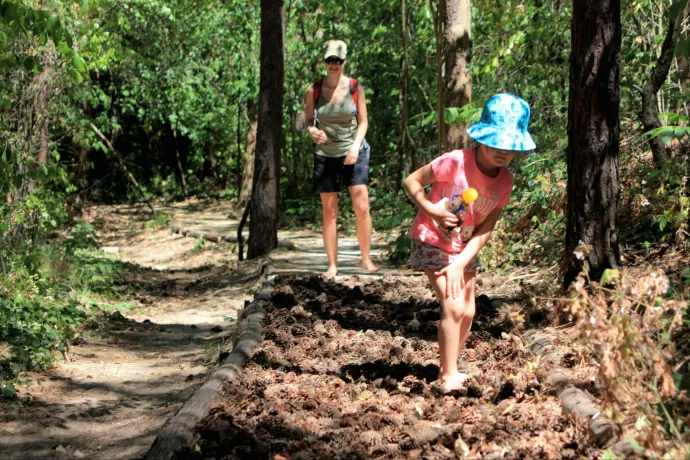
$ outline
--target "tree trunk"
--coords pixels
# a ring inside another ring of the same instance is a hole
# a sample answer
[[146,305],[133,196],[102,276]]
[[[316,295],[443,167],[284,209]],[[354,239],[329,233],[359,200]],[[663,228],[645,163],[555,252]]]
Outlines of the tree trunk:
[[[618,169],[620,126],[619,114],[620,96],[620,55],[621,39],[620,0],[575,0],[573,4],[568,131],[568,210],[566,242],[567,271],[564,284],[569,285],[577,276],[586,261],[591,279],[598,280],[605,269],[617,266],[619,259],[619,247],[617,221],[618,191],[619,184]],[[581,259],[573,251],[583,243],[592,247]]]
[[247,108],[248,123],[245,144],[241,185],[238,204],[240,208],[244,207],[248,202],[252,195],[252,184],[254,173],[255,160],[254,156],[257,140],[257,133],[258,115],[255,107],[253,103],[249,102]]
[[265,256],[277,247],[278,206],[280,175],[280,154],[282,135],[282,109],[284,70],[284,34],[285,12],[284,0],[261,0],[261,30],[260,77],[257,142],[251,204],[250,231],[248,246],[248,259]]
[[[642,121],[645,132],[660,128],[661,124],[659,119],[657,94],[666,80],[672,63],[674,58],[674,52],[680,29],[683,17],[682,11],[674,18],[670,18],[666,35],[661,50],[659,57],[651,73],[648,78],[642,94]],[[650,139],[649,142],[655,164],[659,167],[667,158],[667,152],[660,135]]]
[[[445,14],[443,20],[443,29],[445,44],[445,107],[462,107],[471,101],[471,75],[467,68],[471,58],[472,43],[471,36],[471,0],[446,0]],[[468,139],[466,131],[466,127],[454,121],[446,126],[446,150],[454,150],[467,146]]]
[[400,115],[399,129],[400,133],[398,152],[399,156],[396,169],[396,178],[394,188],[396,194],[400,189],[402,184],[403,178],[407,173],[406,169],[407,155],[409,150],[408,135],[409,114],[408,111],[408,99],[410,83],[408,54],[407,29],[407,9],[406,0],[401,0],[401,11],[402,25],[401,23],[403,53],[400,70],[399,85],[399,93]]
[[177,135],[177,131],[175,128],[173,131],[174,145],[176,160],[179,173],[180,177],[180,182],[182,187],[183,195],[185,198],[188,196],[187,191],[185,175],[184,170],[181,159],[179,149]]
[[438,94],[437,111],[438,133],[437,149],[439,154],[444,152],[446,139],[445,130],[444,103],[443,64],[443,23],[440,21],[441,13],[445,8],[445,0],[439,0],[438,7],[438,12],[434,7],[433,0],[429,0],[429,5],[434,27],[437,71],[437,88]]

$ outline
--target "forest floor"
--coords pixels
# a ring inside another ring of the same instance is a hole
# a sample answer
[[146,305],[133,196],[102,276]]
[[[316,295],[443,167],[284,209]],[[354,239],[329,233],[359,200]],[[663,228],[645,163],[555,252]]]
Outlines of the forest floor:
[[[602,454],[587,442],[583,426],[564,413],[558,398],[544,391],[539,359],[532,356],[509,317],[512,303],[526,316],[526,327],[548,326],[547,310],[524,308],[529,302],[524,295],[549,289],[539,283],[552,283],[554,267],[537,271],[525,267],[513,273],[479,274],[476,319],[460,365],[471,378],[464,390],[443,395],[434,384],[438,371],[437,325],[440,318],[439,305],[426,281],[417,274],[387,266],[372,277],[359,268],[357,240],[343,235],[340,241],[341,275],[329,282],[317,276],[327,268],[320,235],[306,230],[279,232],[279,239],[292,241],[294,249],[278,249],[270,257],[278,275],[273,298],[263,325],[263,340],[241,373],[222,388],[223,402],[197,426],[197,442],[189,457],[243,459],[394,458],[585,458]],[[162,427],[214,370],[229,348],[239,310],[257,293],[262,277],[260,262],[237,262],[236,243],[217,243],[181,235],[170,228],[153,226],[146,208],[127,206],[91,207],[83,218],[95,226],[104,250],[121,262],[117,285],[129,305],[99,319],[97,327],[82,331],[64,360],[47,372],[26,374],[29,384],[20,388],[17,402],[0,402],[0,458],[142,458]],[[236,234],[237,220],[229,206],[195,201],[159,207],[172,217],[176,228],[218,235]],[[562,362],[579,378],[581,388],[595,392],[593,368],[581,367],[563,355]],[[380,263],[387,244],[382,235],[374,235],[373,254]]]

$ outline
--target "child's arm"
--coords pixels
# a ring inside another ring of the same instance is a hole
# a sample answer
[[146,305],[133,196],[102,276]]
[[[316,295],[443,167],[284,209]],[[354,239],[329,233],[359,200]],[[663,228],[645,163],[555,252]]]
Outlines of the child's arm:
[[445,197],[437,203],[433,203],[428,200],[424,191],[424,186],[431,184],[436,182],[436,177],[430,164],[427,164],[410,174],[404,181],[404,189],[410,198],[422,211],[444,227],[454,227],[458,224],[458,220],[457,216],[449,212],[445,206],[445,202],[449,199]]
[[446,275],[447,280],[446,285],[446,297],[451,297],[456,298],[460,296],[465,284],[464,275],[464,269],[488,241],[504,208],[496,208],[487,217],[475,230],[474,234],[460,254],[451,264],[436,272],[437,275]]

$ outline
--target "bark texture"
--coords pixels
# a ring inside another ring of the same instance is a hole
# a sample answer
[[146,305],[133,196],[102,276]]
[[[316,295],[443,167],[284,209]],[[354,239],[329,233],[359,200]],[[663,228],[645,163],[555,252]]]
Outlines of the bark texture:
[[[661,124],[659,117],[657,94],[666,80],[672,63],[674,59],[674,51],[678,39],[684,12],[680,12],[675,18],[670,18],[667,30],[660,54],[643,90],[642,97],[642,121],[645,132],[660,128]],[[649,144],[652,152],[654,162],[658,165],[662,164],[667,158],[667,152],[663,142],[661,136],[657,136],[649,140]]]
[[248,104],[247,112],[248,122],[245,141],[245,147],[243,159],[243,167],[240,192],[239,197],[239,207],[245,207],[252,195],[252,184],[254,172],[255,153],[257,138],[257,133],[258,115],[253,104]]
[[[619,117],[620,95],[620,55],[621,39],[620,0],[575,0],[573,4],[568,132],[568,214],[566,236],[567,271],[565,278],[566,285],[573,281],[587,260],[590,271],[590,278],[598,280],[605,269],[617,266],[619,259],[619,248],[617,218],[619,178],[618,174],[620,123]],[[582,243],[592,246],[583,259],[574,254],[574,250]]]
[[260,80],[257,141],[252,192],[250,226],[250,235],[248,245],[248,258],[257,258],[267,254],[277,247],[278,206],[280,175],[280,155],[282,135],[282,109],[284,70],[284,40],[285,6],[283,0],[261,0],[261,27]]
[[[446,0],[446,5],[444,9],[443,28],[445,47],[445,108],[462,107],[470,102],[472,89],[471,75],[468,71],[468,65],[471,59],[472,46],[471,33],[471,0]],[[454,150],[466,147],[468,139],[465,126],[458,123],[449,123],[446,128],[446,150]]]

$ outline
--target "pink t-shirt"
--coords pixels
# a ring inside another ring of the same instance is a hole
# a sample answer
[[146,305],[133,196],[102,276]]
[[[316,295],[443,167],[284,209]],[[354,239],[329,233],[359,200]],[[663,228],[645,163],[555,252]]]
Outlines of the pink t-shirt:
[[[471,235],[475,227],[481,224],[494,209],[505,207],[508,203],[514,180],[512,173],[505,167],[500,168],[498,176],[494,178],[489,177],[483,174],[476,165],[474,147],[447,153],[435,159],[430,164],[437,179],[427,197],[432,203],[437,203],[444,197],[450,198],[461,193],[468,188],[475,188],[478,193],[478,199],[470,205],[462,229],[464,235]],[[435,246],[447,252],[461,252],[466,244],[460,242],[446,239],[434,221],[420,210],[412,224],[410,235],[412,239]]]

